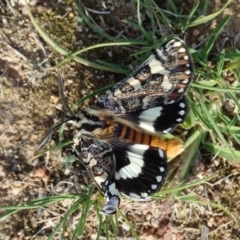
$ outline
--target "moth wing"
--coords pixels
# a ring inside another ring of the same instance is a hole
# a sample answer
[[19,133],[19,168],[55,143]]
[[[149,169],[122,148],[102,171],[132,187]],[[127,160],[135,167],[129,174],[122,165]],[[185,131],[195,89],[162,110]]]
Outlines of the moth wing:
[[106,215],[115,213],[119,205],[120,201],[120,197],[119,192],[133,199],[142,201],[149,200],[151,195],[159,190],[163,184],[165,180],[167,173],[167,167],[166,156],[165,152],[161,149],[142,144],[132,144],[121,142],[113,148],[116,161],[116,170],[113,176],[108,178],[105,183],[105,190],[106,188],[105,196],[107,201],[105,206],[102,211]]
[[104,195],[105,195],[106,202],[104,207],[103,208],[101,212],[106,215],[115,214],[118,209],[118,208],[120,204],[121,198],[120,193],[116,186],[116,184],[114,178],[115,177],[110,177],[106,180],[105,184],[105,188],[106,190]]
[[155,136],[158,133],[169,133],[174,129],[176,125],[181,124],[185,119],[188,113],[188,106],[187,101],[185,96],[178,101],[172,104],[167,105],[161,104],[157,107],[151,108],[144,110],[136,111],[131,113],[116,115],[120,119],[117,121],[121,122],[122,120],[127,121],[124,123],[130,126],[134,124],[139,128],[147,132],[154,133]]
[[82,160],[86,168],[94,180],[98,187],[101,191],[105,192],[105,186],[104,184],[107,178],[115,171],[116,165],[115,155],[114,155],[112,147],[108,144],[103,141],[97,139],[89,136],[83,135],[82,134],[81,141],[81,146],[76,146],[76,150],[80,153]]
[[165,104],[165,105],[173,103],[181,99],[187,90],[189,85],[192,81],[194,70],[193,62],[191,57],[184,42],[178,38],[173,38],[155,50],[151,56],[135,71],[128,77],[114,86],[111,90],[109,90],[104,94],[99,97],[96,103],[96,106],[110,110],[114,113],[119,113],[123,114],[156,107]]
[[165,152],[161,149],[142,144],[135,144],[123,141],[112,147],[108,144],[100,140],[94,138],[83,136],[81,143],[81,154],[85,165],[100,189],[105,194],[106,202],[102,210],[103,213],[107,215],[116,213],[120,203],[120,192],[129,197],[138,200],[148,200],[152,194],[158,191],[164,183],[167,172],[167,164]]
[[165,152],[161,149],[153,147],[143,144],[127,144],[125,148],[121,146],[119,146],[113,149],[116,160],[116,170],[114,176],[115,183],[116,189],[131,198],[139,200],[148,200],[152,194],[156,192],[160,189],[164,182],[167,174],[167,158]]
[[102,208],[102,213],[109,215],[110,214],[114,214],[117,210],[119,206],[120,202],[120,194],[118,190],[114,184],[110,184],[110,179],[114,179],[114,173],[116,169],[116,162],[115,155],[111,146],[103,141],[97,139],[86,135],[82,135],[81,142],[81,148],[75,148],[79,152],[80,150],[80,155],[85,166],[91,176],[94,180],[100,190],[104,193],[106,201],[103,210]]

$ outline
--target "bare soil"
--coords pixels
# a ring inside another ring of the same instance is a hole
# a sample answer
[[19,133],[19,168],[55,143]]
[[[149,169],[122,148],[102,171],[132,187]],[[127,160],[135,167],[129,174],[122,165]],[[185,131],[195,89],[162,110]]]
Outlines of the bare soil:
[[[62,58],[41,39],[29,19],[23,1],[3,0],[0,4],[0,175],[0,206],[11,206],[25,203],[29,201],[53,195],[78,192],[79,188],[74,173],[67,171],[61,160],[61,152],[54,151],[36,159],[34,157],[35,151],[45,133],[53,124],[64,116],[59,98],[56,71],[50,71],[50,67],[59,62]],[[215,185],[204,185],[194,190],[205,199],[210,198],[230,211],[232,216],[217,208],[190,203],[177,202],[173,203],[154,201],[140,204],[129,200],[122,200],[121,209],[133,224],[141,239],[201,239],[208,239],[203,237],[206,232],[209,239],[240,239],[239,225],[240,221],[239,213],[240,209],[239,196],[239,164],[232,164],[225,160],[211,160],[207,165],[203,163],[210,159],[208,155],[202,155],[203,160],[198,169],[189,179],[196,179],[216,173],[219,177],[214,180]],[[55,39],[66,48],[71,51],[105,41],[88,28],[77,23],[78,15],[72,1],[40,1],[30,1],[32,11],[42,27],[52,34]],[[47,239],[67,209],[71,206],[71,202],[65,201],[45,208],[22,211],[0,222],[0,240],[13,239]],[[71,60],[60,69],[61,74],[65,80],[64,86],[69,104],[99,88],[121,79],[123,75],[103,72],[80,65]],[[136,10],[133,1],[105,1],[106,9],[111,13],[106,16],[95,16],[100,26],[111,34],[117,35],[121,30],[127,37],[136,38],[141,37],[138,32],[128,28],[121,20],[125,18],[136,18]],[[221,16],[208,24],[190,30],[187,34],[187,41],[190,47],[196,46],[202,38],[207,37],[224,15],[231,13],[232,17],[223,35],[233,42],[235,38],[235,47],[240,48],[240,0],[234,0]],[[91,52],[84,56],[91,60],[100,59],[126,65],[132,62],[130,55],[135,50],[128,47],[111,49],[100,49]],[[81,239],[95,239],[98,226],[96,214],[91,208],[87,220],[85,236]],[[119,239],[134,239],[130,233],[130,229],[123,220],[119,218]],[[103,11],[102,1],[97,0],[85,1],[87,8]],[[66,239],[70,239],[79,216],[76,214],[67,228],[65,234]],[[225,1],[214,0],[208,13],[216,11]],[[194,1],[189,0],[184,3],[178,2],[186,12]],[[100,193],[95,192],[93,198],[98,197]],[[60,239],[59,235],[54,239]]]

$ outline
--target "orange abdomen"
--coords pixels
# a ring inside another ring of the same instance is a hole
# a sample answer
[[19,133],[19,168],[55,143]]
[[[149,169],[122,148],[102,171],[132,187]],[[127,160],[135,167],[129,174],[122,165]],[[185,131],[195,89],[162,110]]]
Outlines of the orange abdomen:
[[121,139],[126,139],[135,143],[140,144],[144,144],[155,147],[160,148],[166,151],[168,159],[169,158],[173,158],[179,155],[184,150],[182,142],[179,139],[175,138],[171,139],[167,139],[161,138],[157,136],[153,136],[147,133],[141,133],[129,127],[123,125],[120,132],[119,137]]

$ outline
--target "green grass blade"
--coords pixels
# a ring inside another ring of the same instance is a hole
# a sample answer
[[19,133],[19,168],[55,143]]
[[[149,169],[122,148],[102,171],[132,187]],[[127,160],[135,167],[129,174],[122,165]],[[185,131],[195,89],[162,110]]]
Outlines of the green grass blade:
[[221,9],[207,16],[203,16],[203,17],[197,19],[190,24],[189,27],[191,27],[203,24],[215,18],[220,14],[221,14],[226,7],[232,2],[232,0],[228,0],[223,6]]
[[231,17],[232,16],[228,16],[224,17],[214,30],[211,34],[203,50],[201,51],[205,53],[205,56],[208,56],[216,40],[216,39],[223,30],[226,25],[229,21]]
[[[77,62],[86,66],[92,67],[98,69],[111,72],[115,72],[124,73],[121,69],[114,69],[94,63],[95,62],[89,61],[87,60],[78,56],[74,56],[77,54],[75,53],[71,53],[68,51],[62,48],[51,38],[49,36],[39,25],[34,18],[28,6],[27,8],[29,17],[30,17],[32,23],[41,36],[51,47],[62,55],[67,57],[68,58],[63,61],[64,62],[71,58],[73,60]],[[140,41],[139,41],[136,43],[142,44],[144,44]],[[127,43],[124,43],[128,45],[129,44],[129,40],[127,40]],[[59,67],[59,64],[55,67],[52,68],[54,69],[57,67]],[[80,51],[85,51],[83,50],[82,50]]]
[[[183,154],[182,153],[180,157],[178,157],[178,162],[180,162],[180,166],[178,163],[177,167],[177,171],[175,171],[174,178],[168,184],[168,188],[172,188],[175,186],[179,185],[179,183],[183,181],[189,173],[192,163],[196,157],[198,153],[200,144],[205,138],[207,133],[201,128],[199,127],[193,129],[191,137],[190,136],[185,144],[185,150]],[[173,165],[172,170],[174,167]],[[170,172],[169,175],[171,174]],[[175,193],[178,194],[180,193]]]
[[45,153],[53,151],[57,149],[61,149],[66,146],[71,145],[73,144],[73,140],[69,140],[69,141],[61,143],[55,146],[48,148],[47,148],[36,154],[33,158],[33,160],[45,154]]
[[0,221],[4,220],[7,217],[11,216],[11,215],[20,211],[23,210],[33,209],[45,206],[47,206],[54,203],[65,200],[74,200],[79,198],[79,196],[77,195],[58,195],[60,196],[56,196],[39,199],[32,201],[29,202],[19,206],[10,206],[0,207],[0,211],[8,211],[0,216]]
[[[199,102],[204,113],[207,117],[208,120],[211,125],[211,126],[215,131],[222,143],[226,146],[228,146],[228,142],[226,140],[218,127],[218,126],[211,115],[209,114],[209,110],[202,101],[202,98],[198,95],[196,93],[196,96],[198,100],[198,102]],[[234,157],[234,154],[231,156]],[[214,138],[213,139],[214,141]]]
[[[69,53],[67,57],[63,60],[53,67],[51,69],[53,70],[59,67],[63,64],[70,60],[75,58],[76,56],[88,51],[93,50],[99,48],[117,46],[129,46],[135,44],[135,43],[130,41],[126,41],[126,42],[105,43],[93,45],[77,51],[73,53]],[[127,68],[125,66],[117,67],[112,67],[113,66],[118,66],[109,63],[109,65],[97,64],[105,69],[100,69],[102,70],[107,70],[111,69],[111,72],[120,73],[126,74],[129,73],[129,68],[128,70],[124,70]],[[101,60],[96,59],[98,60],[95,61],[100,63]],[[85,65],[89,66],[90,65],[84,64]],[[93,67],[92,65],[91,67]],[[108,66],[112,66],[110,67]],[[115,68],[115,72],[114,70]]]
[[215,91],[226,93],[231,93],[229,92],[236,93],[240,93],[240,88],[236,88],[224,87],[225,88],[221,87],[215,87],[217,86],[213,87],[209,86],[209,84],[213,85],[218,84],[218,82],[213,80],[209,80],[211,81],[200,81],[196,83],[192,83],[192,84],[191,88],[192,87],[200,89]]
[[82,18],[93,31],[97,33],[101,36],[107,39],[113,41],[124,42],[128,42],[130,41],[135,43],[133,44],[142,44],[142,41],[134,39],[122,39],[114,37],[105,33],[100,29],[95,26],[86,15],[84,12],[84,7],[81,1],[75,0],[74,0],[74,4],[75,4],[78,11]]
[[236,126],[228,126],[219,124],[218,127],[221,132],[229,135],[236,135],[240,136],[240,127]]
[[186,197],[185,196],[181,197],[183,196],[178,197],[179,200],[192,203],[196,203],[196,204],[208,206],[209,204],[212,207],[219,209],[226,213],[228,215],[232,217],[234,217],[234,216],[228,209],[224,207],[220,204],[214,203],[210,201],[202,200],[198,200],[202,198],[198,197],[194,197],[194,195],[191,195]]
[[227,144],[226,147],[210,143],[211,142],[203,142],[203,147],[208,151],[222,158],[224,158],[228,160],[229,161],[235,162],[239,163],[240,161],[240,151],[235,150],[231,149]]
[[217,177],[216,173],[215,175],[214,173],[212,176],[204,178],[205,179],[195,180],[194,182],[186,183],[178,183],[178,185],[171,187],[166,190],[165,189],[160,191],[160,192],[154,194],[153,197],[153,198],[158,199],[163,197],[161,196],[165,196],[169,194],[173,194],[178,195],[178,193],[185,189],[188,189],[193,187],[198,186],[207,182]]
[[56,226],[51,234],[49,235],[48,240],[50,240],[54,239],[55,235],[60,231],[61,228],[62,230],[62,239],[65,239],[65,228],[69,218],[71,214],[72,214],[78,209],[80,204],[81,204],[83,200],[80,197],[80,199],[73,203],[72,205],[64,215],[64,216],[59,222]]
[[75,231],[74,234],[74,236],[83,236],[84,232],[85,226],[86,221],[88,212],[90,208],[93,204],[93,201],[91,199],[94,189],[93,185],[89,190],[89,192],[85,202],[83,203],[82,207],[83,209],[81,217],[80,217],[78,226]]
[[130,228],[132,234],[136,240],[140,240],[140,239],[131,223],[125,215],[120,211],[118,211],[118,213],[123,219]]

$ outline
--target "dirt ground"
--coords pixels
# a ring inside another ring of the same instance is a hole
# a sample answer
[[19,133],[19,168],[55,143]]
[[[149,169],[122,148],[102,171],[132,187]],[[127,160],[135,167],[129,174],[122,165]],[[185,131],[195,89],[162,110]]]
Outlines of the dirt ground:
[[[63,117],[62,106],[58,95],[57,72],[49,69],[61,60],[61,56],[54,52],[39,36],[28,17],[23,1],[3,0],[0,4],[0,206],[9,206],[21,204],[47,196],[77,192],[76,180],[74,174],[69,173],[61,161],[61,152],[54,151],[34,160],[34,153],[44,134],[52,125]],[[192,177],[193,179],[199,175],[207,176],[216,173],[222,182],[209,193],[215,201],[231,211],[231,217],[219,209],[191,204],[176,202],[168,209],[168,205],[161,204],[155,201],[141,204],[125,200],[121,203],[121,207],[125,213],[130,212],[129,218],[133,223],[142,239],[201,239],[240,239],[239,225],[240,221],[239,214],[240,207],[239,200],[239,176],[230,179],[227,175],[239,172],[240,166],[223,160],[213,161],[207,166],[202,165],[202,169]],[[96,43],[104,42],[102,38],[88,28],[82,29],[81,25],[76,23],[77,14],[72,1],[32,1],[30,3],[32,11],[37,16],[43,28],[47,26],[48,30],[54,30],[59,43],[65,42],[65,47],[71,51]],[[0,222],[0,240],[11,239],[46,239],[49,235],[71,203],[67,201],[59,204],[54,204],[46,208],[23,211]],[[65,81],[64,86],[69,104],[99,88],[121,79],[123,75],[103,72],[83,66],[71,61],[59,70]],[[108,10],[115,16],[114,21],[101,22],[102,27],[116,34],[122,29],[127,36],[132,37],[137,36],[136,32],[130,32],[120,20],[135,13],[134,1],[104,1],[108,6]],[[129,47],[107,50],[102,48],[85,56],[90,60],[97,58],[125,65],[130,64],[133,59],[128,55],[135,50]],[[235,46],[240,48],[240,37],[236,38],[240,33],[240,0],[234,0],[220,17],[230,13],[232,17],[225,31],[229,38],[236,39]],[[207,37],[216,24],[215,20],[209,24],[190,30],[187,37],[190,46],[194,47],[202,35]],[[83,239],[95,239],[98,224],[96,215],[91,209],[86,227],[86,233]],[[118,239],[135,239],[129,235],[130,230],[124,221],[119,221],[120,234]],[[102,1],[85,1],[87,6],[96,9],[100,8]],[[76,215],[72,225],[68,227],[65,234],[66,239],[70,239],[71,234],[77,221]],[[209,12],[214,12],[222,3],[216,0],[211,5]],[[202,186],[198,189],[206,199],[206,191],[206,186]],[[194,2],[190,0],[183,4],[183,8]],[[166,212],[164,218],[160,218],[163,210]],[[57,10],[60,17],[56,17],[55,9]],[[123,7],[128,14],[122,14]],[[49,23],[55,20],[59,25]],[[204,233],[208,233],[210,237],[204,237]],[[61,239],[59,235],[55,239]]]

